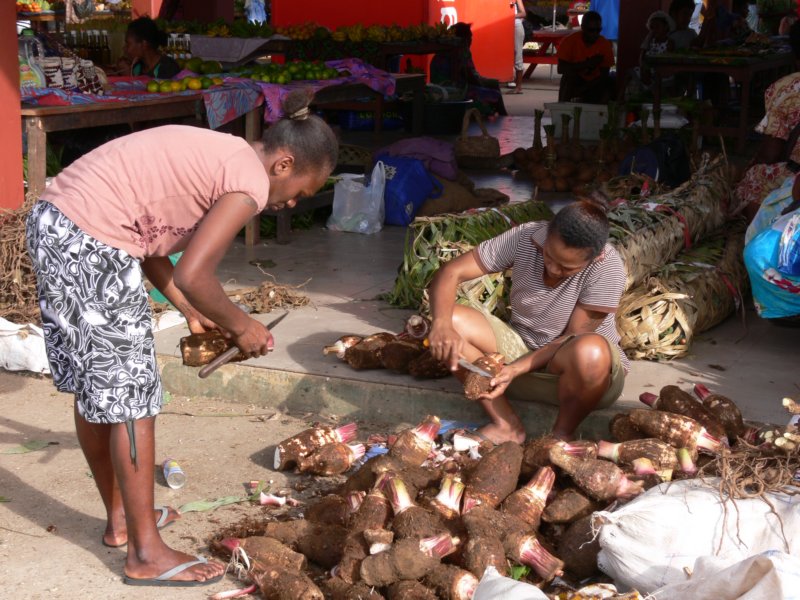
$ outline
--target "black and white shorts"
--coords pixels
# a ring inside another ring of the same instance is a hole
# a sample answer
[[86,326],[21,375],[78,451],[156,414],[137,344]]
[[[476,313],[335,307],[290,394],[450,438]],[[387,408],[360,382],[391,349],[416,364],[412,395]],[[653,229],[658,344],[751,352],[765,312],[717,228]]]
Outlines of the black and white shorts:
[[139,262],[124,251],[110,247],[84,232],[50,203],[39,201],[32,209],[27,221],[27,246],[34,266],[49,363],[57,390],[75,394],[79,414],[89,422],[106,424],[119,423],[155,416],[161,410],[162,386],[157,367],[151,323],[151,312]]

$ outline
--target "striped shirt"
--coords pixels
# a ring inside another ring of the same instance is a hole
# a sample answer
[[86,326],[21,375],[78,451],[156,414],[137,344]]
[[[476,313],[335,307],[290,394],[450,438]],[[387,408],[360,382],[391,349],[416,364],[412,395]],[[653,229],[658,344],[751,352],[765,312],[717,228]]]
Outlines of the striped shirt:
[[481,243],[477,248],[478,261],[485,272],[490,273],[512,269],[512,283],[510,296],[511,310],[510,324],[530,349],[539,349],[564,334],[574,308],[579,305],[589,311],[608,313],[596,331],[617,347],[623,367],[628,371],[630,367],[629,361],[619,345],[620,336],[616,327],[614,315],[625,287],[626,275],[624,264],[613,246],[606,244],[603,252],[583,270],[562,280],[556,287],[550,287],[544,283],[545,270],[542,249],[547,236],[548,222],[530,222],[518,226],[496,237]]

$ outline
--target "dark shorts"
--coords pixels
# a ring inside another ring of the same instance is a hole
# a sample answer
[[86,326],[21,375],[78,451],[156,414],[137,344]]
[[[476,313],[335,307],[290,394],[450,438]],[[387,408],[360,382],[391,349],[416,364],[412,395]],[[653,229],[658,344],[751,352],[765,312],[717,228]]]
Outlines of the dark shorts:
[[27,221],[27,243],[37,280],[37,287],[49,364],[58,390],[75,394],[78,411],[89,422],[106,424],[127,422],[156,415],[162,405],[162,388],[157,366],[151,322],[152,318],[139,262],[124,251],[110,247],[88,235],[51,204],[40,200],[32,209]]

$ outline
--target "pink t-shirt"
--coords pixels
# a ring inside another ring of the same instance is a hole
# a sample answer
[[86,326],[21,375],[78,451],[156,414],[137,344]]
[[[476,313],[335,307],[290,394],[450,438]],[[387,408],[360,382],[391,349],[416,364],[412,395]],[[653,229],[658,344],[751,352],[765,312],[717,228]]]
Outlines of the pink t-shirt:
[[240,137],[191,126],[169,125],[131,134],[111,141],[80,158],[60,173],[42,195],[42,199],[51,203],[84,231],[104,243],[127,252],[136,258],[168,255],[185,249],[202,219],[216,201],[226,193],[241,192],[254,199],[258,213],[266,207],[269,193],[269,180],[265,167],[249,143]]

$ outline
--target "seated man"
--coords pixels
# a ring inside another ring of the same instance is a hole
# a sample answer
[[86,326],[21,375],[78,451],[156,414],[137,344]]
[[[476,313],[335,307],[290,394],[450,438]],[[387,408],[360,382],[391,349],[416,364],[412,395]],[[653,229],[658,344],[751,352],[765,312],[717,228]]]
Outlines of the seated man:
[[[460,357],[472,362],[486,353],[500,352],[507,363],[491,381],[492,389],[478,400],[492,421],[479,430],[479,434],[493,442],[524,441],[526,434],[520,419],[504,395],[507,388],[512,398],[558,405],[558,414],[552,430],[553,437],[571,439],[578,425],[591,411],[611,405],[622,393],[628,360],[620,347],[614,316],[626,282],[626,270],[616,250],[608,243],[609,225],[604,208],[589,201],[578,201],[560,210],[551,222],[532,222],[519,225],[442,266],[430,286],[432,327],[428,337],[433,356],[447,363],[462,381],[466,372],[457,368]],[[455,303],[457,284],[486,274],[513,269],[510,323],[504,323],[489,313]]]
[[572,101],[599,104],[607,103],[611,99],[613,86],[609,71],[614,64],[613,48],[611,42],[600,34],[602,23],[599,13],[592,10],[584,14],[580,31],[572,34],[562,41],[558,48],[558,73],[562,75],[559,90],[559,102],[568,102]]

